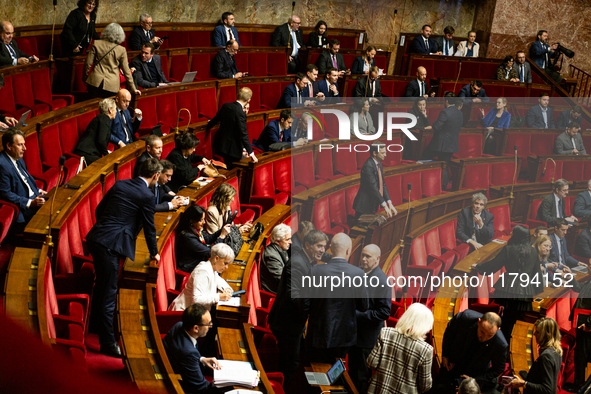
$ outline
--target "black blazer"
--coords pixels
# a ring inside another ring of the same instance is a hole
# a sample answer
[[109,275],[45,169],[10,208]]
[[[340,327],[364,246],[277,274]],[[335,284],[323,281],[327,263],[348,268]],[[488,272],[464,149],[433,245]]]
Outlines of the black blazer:
[[[328,46],[328,40],[326,37],[318,35],[316,32],[312,31],[309,35],[308,46],[314,48],[319,48]],[[321,37],[322,41],[322,44],[319,44],[319,37]]]
[[186,158],[183,156],[181,148],[174,148],[165,159],[171,162],[176,166],[171,179],[168,184],[168,185],[172,191],[177,192],[181,186],[186,186],[191,184],[199,175],[200,171],[198,167],[193,167],[192,163],[198,164],[202,163],[203,157],[195,154],[191,154]]
[[[472,207],[466,207],[461,210],[458,215],[457,224],[456,237],[460,242],[465,242],[471,238],[474,231],[474,223],[472,211]],[[482,229],[476,229],[476,241],[481,244],[484,245],[492,241],[492,237],[494,236],[494,227],[493,223],[494,219],[494,215],[485,209],[483,209],[481,213],[481,217],[483,221],[483,225]]]
[[368,289],[369,305],[367,310],[363,312],[358,310],[356,311],[357,323],[357,341],[356,346],[362,348],[372,349],[375,345],[381,330],[385,326],[385,322],[390,316],[392,294],[390,288],[387,283],[387,278],[385,274],[379,266],[367,274],[368,281],[377,276],[379,285],[377,287],[369,286]]
[[[129,50],[141,50],[144,43],[147,43],[156,36],[155,30],[150,28],[149,33],[150,40],[145,36],[144,29],[140,26],[135,26],[131,33],[128,40],[128,44]],[[160,48],[160,44],[156,43],[153,43],[156,49]]]
[[375,213],[381,204],[390,200],[388,191],[383,173],[383,167],[382,163],[379,163],[380,171],[382,173],[383,189],[383,198],[379,191],[379,176],[377,167],[374,159],[370,157],[366,161],[362,167],[360,177],[361,181],[359,190],[353,202],[353,208],[356,212],[369,213]]
[[584,229],[578,234],[575,245],[574,253],[575,255],[587,258],[591,258],[591,231],[588,229]]
[[[155,212],[169,212],[169,206],[168,202],[172,201],[175,196],[168,194],[172,190],[166,185],[158,185],[158,200],[155,199]],[[156,185],[152,190],[156,198]]]
[[379,97],[383,97],[381,89],[381,84],[379,79],[376,79],[375,84],[375,92],[372,96],[368,85],[366,91],[366,85],[368,77],[366,76],[357,81],[353,93],[353,97]]
[[[293,48],[293,40],[290,32],[288,23],[286,23],[281,25],[277,26],[272,35],[271,39],[270,46],[277,47],[287,47],[289,42],[290,48]],[[296,32],[296,39],[300,47],[300,50],[305,48],[302,30],[298,29]]]
[[560,372],[563,357],[551,348],[546,348],[540,353],[538,358],[533,363],[527,375],[527,384],[523,394],[556,393],[557,391],[557,386],[558,376]]
[[[198,264],[209,259],[211,255],[211,245],[223,242],[223,239],[219,238],[222,230],[221,229],[212,234],[202,233],[206,244],[204,244],[200,241],[198,236],[189,231],[177,231],[175,239],[175,250],[177,269],[181,270],[190,274]],[[152,201],[154,201],[154,196],[152,193]]]
[[[351,74],[364,74],[363,68],[364,68],[365,61],[363,57],[364,56],[359,56],[354,59],[354,62],[351,70]],[[370,67],[376,66],[375,65],[375,58],[371,61]]]
[[[548,228],[554,227],[554,221],[558,216],[556,208],[556,204],[555,200],[554,193],[551,193],[543,199],[539,206],[537,211],[536,220],[543,221],[547,223]],[[562,217],[566,217],[565,210],[565,203],[564,199],[561,199],[561,205]]]
[[261,289],[265,291],[277,294],[278,289],[284,267],[290,255],[278,245],[276,243],[272,243],[265,248],[261,256],[260,269],[260,275]]
[[169,83],[162,69],[162,61],[160,56],[155,53],[151,60],[154,64],[159,77],[159,81],[154,81],[147,62],[143,62],[141,59],[141,55],[134,57],[130,64],[130,67],[135,67],[136,69],[134,76],[136,80],[139,87],[148,88],[152,88],[157,87],[159,83]]
[[144,151],[138,158],[136,161],[134,168],[134,178],[138,177],[141,166],[143,162],[151,157],[147,151]]
[[435,131],[434,135],[427,148],[439,152],[449,152],[454,153],[459,151],[459,135],[463,122],[463,113],[454,106],[450,106],[440,112],[437,120],[433,123],[432,127]]
[[74,53],[73,51],[77,46],[81,46],[83,50],[87,50],[92,40],[97,40],[101,39],[95,29],[96,12],[91,12],[90,17],[90,22],[85,18],[84,11],[78,8],[70,12],[65,22],[64,27],[60,36],[61,47],[63,56],[79,56],[83,55],[83,52]]
[[241,158],[243,147],[250,155],[253,151],[249,139],[246,122],[246,115],[241,104],[237,101],[233,102],[225,103],[217,113],[214,118],[208,122],[208,129],[220,123],[219,129],[215,135],[214,147],[216,154],[224,154],[236,158]]
[[[561,245],[560,246],[560,251],[562,255],[562,262],[569,267],[573,268],[578,265],[578,261],[569,254],[565,239],[563,237],[560,241]],[[560,260],[558,253],[559,249],[558,247],[558,243],[556,239],[557,237],[553,234],[549,235],[551,240],[551,244],[552,248],[548,257],[548,261],[553,262],[559,262]]]
[[[405,92],[403,96],[404,97],[411,97],[416,98],[420,97],[420,89],[419,84],[417,79],[414,79],[407,84]],[[424,94],[427,94],[430,88],[429,83],[427,80],[425,81],[426,87]]]
[[[317,65],[318,69],[319,74],[326,74],[326,70],[329,68],[334,67],[331,55],[329,50],[325,50],[327,51],[322,52],[318,58],[316,62],[316,67]],[[336,57],[338,71],[343,71],[347,69],[344,62],[344,58],[342,54],[338,53],[337,52]]]
[[111,119],[105,114],[99,114],[90,122],[85,132],[79,140],[72,153],[85,157],[87,164],[90,164],[95,161],[108,154],[107,147],[110,139],[111,131]]
[[211,72],[216,78],[223,79],[232,79],[235,74],[239,72],[237,68],[235,58],[228,53],[224,47],[216,55],[213,60],[211,64]]
[[140,230],[143,226],[145,239],[150,253],[153,257],[158,254],[154,221],[154,196],[152,192],[147,186],[143,178],[118,180],[101,201],[96,210],[97,221],[85,239],[110,249],[120,255],[131,259],[135,259],[136,240]]
[[[539,104],[537,104],[529,109],[526,115],[526,126],[532,128],[545,128],[545,125],[543,117],[542,110]],[[547,107],[546,114],[547,112],[547,120],[548,128],[552,129],[555,128],[553,117],[553,110],[551,107]]]
[[438,49],[438,46],[434,39],[430,38],[428,40],[429,46],[429,50],[426,49],[424,41],[424,37],[421,35],[415,36],[410,44],[409,53],[427,54],[436,53]]
[[575,122],[579,124],[579,126],[581,125],[582,117],[583,116],[579,116],[576,120],[572,120],[570,117],[571,110],[565,110],[560,113],[558,119],[556,123],[556,128],[559,129],[566,129],[571,121]]
[[[13,60],[9,52],[4,43],[0,43],[0,67],[7,67],[12,66]],[[15,40],[12,40],[9,45],[13,48],[17,56],[17,59],[23,57],[28,58],[31,56],[26,54],[19,49],[17,44]]]
[[577,195],[576,200],[575,198],[573,213],[575,217],[582,218],[591,215],[591,194],[587,189]]
[[[445,54],[444,49],[444,38],[443,36],[439,36],[434,39],[434,40],[437,44],[438,48],[438,51],[442,52],[442,54]],[[448,52],[447,56],[453,56],[455,53],[455,42],[452,38],[452,40],[448,40]]]
[[417,119],[417,123],[415,127],[415,129],[423,130],[426,127],[431,126],[431,124],[429,118],[424,115],[419,111],[415,111],[411,108],[412,109],[407,112],[413,114],[414,114]]
[[483,381],[489,383],[494,380],[504,371],[508,345],[501,330],[498,330],[494,337],[485,342],[479,342],[477,335],[477,320],[482,317],[481,313],[469,309],[455,315],[448,324],[443,337],[442,356],[447,358],[450,362],[455,364],[454,368],[459,373],[475,378],[480,385]]

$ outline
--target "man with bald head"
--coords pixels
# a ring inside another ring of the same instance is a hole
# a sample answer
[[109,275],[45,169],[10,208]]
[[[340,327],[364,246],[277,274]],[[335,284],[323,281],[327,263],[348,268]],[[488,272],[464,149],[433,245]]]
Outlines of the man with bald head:
[[309,280],[302,278],[301,294],[307,298],[304,303],[304,309],[309,312],[308,329],[308,335],[309,361],[314,362],[334,363],[336,357],[345,359],[351,346],[355,345],[357,341],[357,311],[364,312],[368,309],[367,291],[364,285],[364,274],[363,270],[348,263],[352,249],[352,242],[349,236],[343,233],[338,233],[332,239],[330,245],[333,257],[328,263],[313,266],[311,272]]
[[8,21],[3,21],[0,25],[0,40],[3,44],[0,44],[0,67],[14,66],[27,64],[39,61],[39,59],[35,56],[27,55],[19,49],[17,43],[13,40],[14,34],[14,26]]
[[412,98],[420,97],[424,97],[426,98],[435,96],[435,92],[432,92],[429,96],[429,84],[427,80],[427,70],[421,66],[417,68],[417,79],[410,82],[407,85],[405,93],[403,97],[414,97]]
[[373,373],[368,367],[366,361],[376,343],[381,330],[385,325],[385,321],[390,317],[392,291],[388,285],[386,276],[380,267],[381,250],[376,244],[369,244],[363,248],[359,265],[367,277],[369,305],[366,311],[356,311],[357,323],[357,344],[350,349],[349,356],[349,373],[353,382],[361,394],[367,392],[369,380]]
[[270,45],[276,47],[287,47],[291,48],[291,52],[288,56],[288,74],[293,74],[300,70],[300,59],[299,52],[306,49],[304,42],[302,30],[300,29],[301,21],[299,17],[295,15],[293,15],[286,24],[281,25],[276,28],[272,35]]
[[138,131],[140,127],[142,119],[142,110],[135,108],[133,119],[128,108],[131,101],[131,93],[126,89],[121,89],[116,95],[115,99],[117,106],[117,113],[115,117],[111,122],[111,135],[110,142],[121,148],[135,141],[136,139],[135,135]]
[[214,58],[211,64],[211,72],[217,79],[225,79],[240,78],[244,76],[244,73],[238,71],[236,64],[235,57],[241,47],[236,40],[229,40],[224,48],[219,51]]

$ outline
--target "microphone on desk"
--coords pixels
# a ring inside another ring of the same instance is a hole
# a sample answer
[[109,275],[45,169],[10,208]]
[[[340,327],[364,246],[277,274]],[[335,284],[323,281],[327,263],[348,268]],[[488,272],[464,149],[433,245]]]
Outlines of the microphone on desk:
[[53,0],[54,18],[52,27],[51,40],[51,44],[49,57],[49,61],[53,63],[54,58],[53,56],[54,40],[55,26],[56,20],[57,0]]
[[67,158],[63,155],[59,157],[59,168],[58,179],[57,184],[53,191],[53,194],[51,198],[49,217],[48,224],[48,229],[45,244],[49,246],[49,247],[53,247],[52,237],[51,233],[52,225],[52,218],[54,206],[55,197],[59,189],[59,185],[61,182],[63,171],[64,166]]
[[408,291],[408,285],[406,281],[405,280],[405,284],[402,289],[403,295],[402,300],[405,312],[407,310],[407,306],[406,299]]
[[408,195],[408,205],[406,218],[404,227],[403,228],[402,236],[403,236],[400,241],[400,247],[404,249],[404,236],[406,233],[408,223],[411,209],[411,195],[412,183],[408,183],[407,185]]
[[511,200],[513,197],[513,189],[516,182],[517,168],[518,160],[517,156],[517,152],[518,150],[517,145],[514,145],[514,151],[515,165],[514,174],[511,191],[510,196]]
[[[553,162],[554,166],[554,170],[553,175],[555,174],[556,163],[552,158],[548,157],[545,161],[544,167],[542,173],[542,178],[545,176],[546,168],[548,160],[550,160]],[[554,183],[554,175],[551,179],[551,183]]]

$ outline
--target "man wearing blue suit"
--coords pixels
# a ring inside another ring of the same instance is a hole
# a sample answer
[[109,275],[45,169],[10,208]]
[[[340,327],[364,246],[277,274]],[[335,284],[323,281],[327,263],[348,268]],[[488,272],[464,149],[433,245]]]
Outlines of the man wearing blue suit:
[[422,34],[414,38],[410,45],[409,53],[426,54],[435,54],[440,55],[443,53],[438,50],[438,46],[434,39],[431,39],[430,37],[432,30],[431,25],[424,25],[422,28]]
[[132,119],[128,108],[131,101],[131,93],[126,89],[121,89],[116,95],[115,99],[117,106],[117,113],[115,117],[111,122],[111,133],[110,142],[121,148],[131,143],[136,139],[135,134],[139,129],[142,119],[142,111],[136,108],[134,111],[134,118]]
[[45,202],[44,196],[46,192],[38,188],[34,179],[27,170],[23,157],[25,150],[26,151],[24,133],[16,129],[12,128],[5,131],[2,137],[3,152],[0,153],[0,199],[7,201],[16,205],[19,209],[19,214],[16,221],[11,230],[11,233],[21,232],[32,217]]
[[560,83],[562,79],[560,74],[551,69],[551,63],[550,59],[560,55],[556,50],[559,44],[548,45],[548,32],[545,30],[540,30],[537,35],[537,40],[530,46],[530,57],[534,63],[548,74],[553,79],[558,83]]
[[280,114],[280,118],[272,121],[264,128],[259,137],[258,140],[253,140],[253,145],[265,152],[270,150],[270,145],[282,142],[291,142],[291,136],[292,114],[290,110],[284,109]]
[[569,254],[565,238],[567,232],[569,228],[568,222],[563,218],[557,218],[555,221],[554,230],[554,234],[550,235],[552,245],[548,259],[552,266],[546,265],[549,270],[553,272],[559,271],[560,272],[571,272],[570,268],[573,268],[577,266],[588,266],[584,263],[578,261]]
[[575,200],[573,209],[573,213],[575,217],[582,218],[591,215],[591,179],[587,184],[587,190],[584,191],[578,194]]
[[332,100],[332,102],[339,102],[339,93],[337,84],[339,73],[336,68],[327,68],[325,79],[318,82],[318,88],[319,92],[325,96],[318,99],[321,101],[325,104],[330,104]]
[[[315,105],[315,100],[305,99],[309,97],[309,91],[308,86],[309,80],[306,74],[299,72],[296,75],[294,83],[287,86],[284,90],[281,98],[276,108],[277,109],[284,109],[294,107]],[[292,99],[296,100],[292,103]]]
[[539,104],[532,107],[528,110],[526,116],[526,126],[532,128],[551,129],[555,128],[553,117],[553,111],[551,107],[549,107],[549,102],[550,98],[548,93],[541,93],[538,100]]
[[219,362],[215,357],[202,357],[197,347],[197,339],[205,337],[210,328],[213,326],[211,315],[207,308],[200,304],[193,304],[183,311],[182,317],[182,321],[177,323],[172,327],[163,340],[163,344],[174,371],[182,376],[181,385],[185,393],[189,394],[204,393],[214,393],[227,391],[224,389],[217,389],[209,382],[204,377],[201,368],[201,364],[212,369],[221,369]]
[[225,47],[227,42],[231,40],[235,40],[240,47],[241,45],[238,36],[237,30],[234,26],[235,20],[233,13],[229,12],[224,12],[221,18],[222,24],[217,26],[214,30],[212,34],[212,46],[217,47]]
[[93,257],[96,274],[96,281],[93,308],[94,315],[99,331],[100,352],[111,357],[121,357],[120,349],[115,339],[113,321],[117,297],[119,265],[121,260],[126,258],[135,259],[136,238],[143,226],[145,240],[152,259],[159,261],[160,257],[158,253],[154,221],[155,203],[155,197],[151,189],[156,183],[162,170],[162,166],[157,159],[151,158],[143,163],[140,169],[140,177],[136,178],[117,181],[104,197],[96,209],[96,222],[86,237],[89,250]]

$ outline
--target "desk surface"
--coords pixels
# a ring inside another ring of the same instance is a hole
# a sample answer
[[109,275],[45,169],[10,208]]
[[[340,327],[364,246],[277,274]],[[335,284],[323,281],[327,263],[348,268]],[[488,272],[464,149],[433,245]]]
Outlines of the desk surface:
[[[346,389],[350,393],[355,394],[359,394],[350,377],[346,369],[343,373],[342,377],[345,381],[345,386],[317,386],[321,392],[327,392],[332,389]],[[321,363],[316,363],[312,362],[310,367],[305,367],[305,371],[307,372],[326,373],[331,368],[331,364]]]

